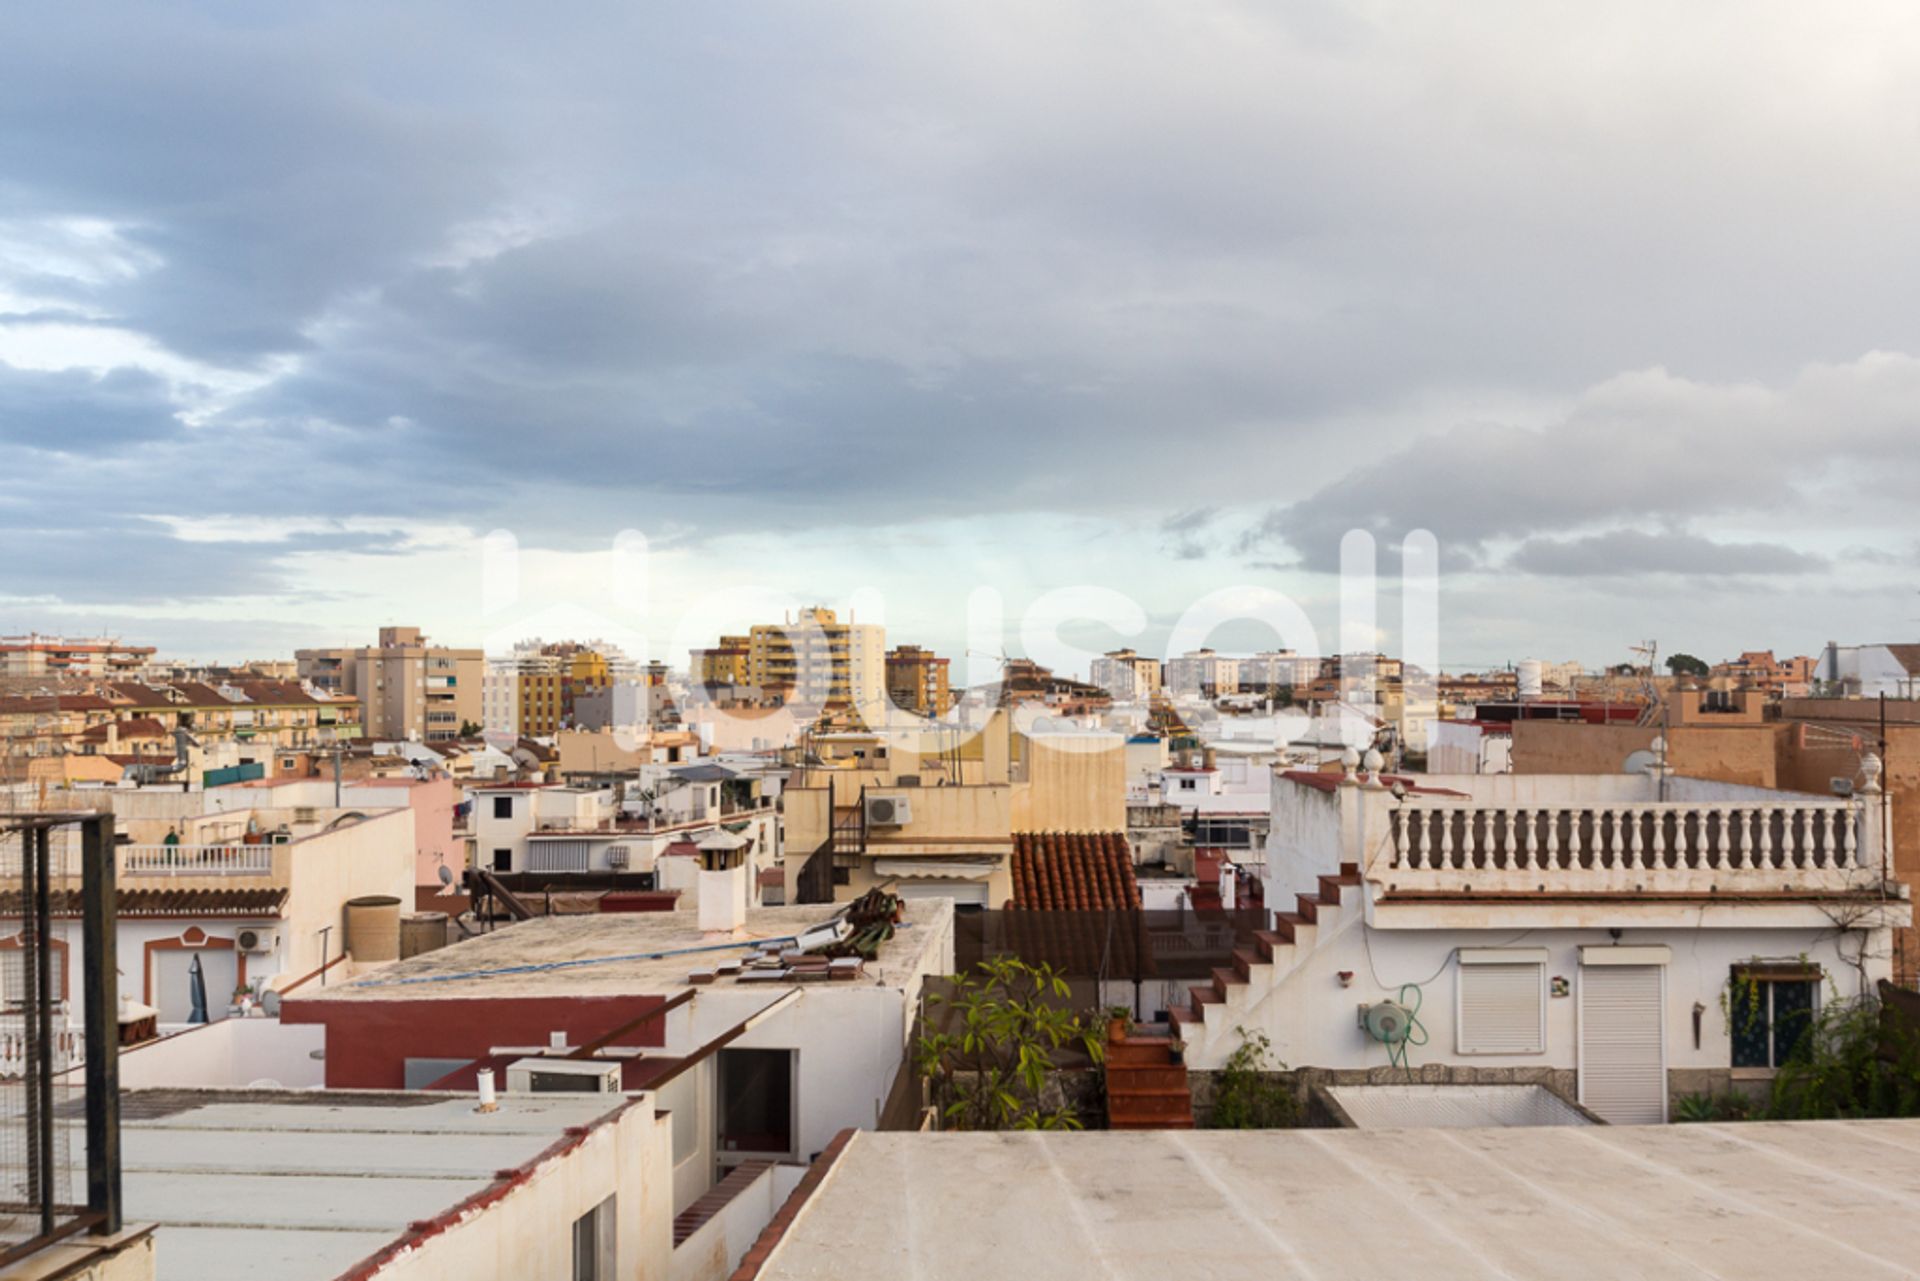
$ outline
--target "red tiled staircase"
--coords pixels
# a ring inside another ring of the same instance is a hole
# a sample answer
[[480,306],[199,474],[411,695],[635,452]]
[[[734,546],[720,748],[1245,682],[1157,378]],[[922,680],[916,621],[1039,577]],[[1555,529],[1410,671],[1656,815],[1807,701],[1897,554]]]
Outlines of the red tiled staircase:
[[1185,1064],[1175,1059],[1167,1036],[1129,1035],[1125,1040],[1107,1043],[1106,1072],[1108,1129],[1119,1130],[1187,1129],[1194,1128]]
[[1317,894],[1296,896],[1296,911],[1276,914],[1272,929],[1253,933],[1252,947],[1243,946],[1233,950],[1231,968],[1214,968],[1211,984],[1189,988],[1189,1005],[1170,1011],[1176,1035],[1199,1023],[1204,1029],[1206,1006],[1225,1004],[1229,988],[1249,982],[1254,965],[1277,964],[1276,951],[1291,954],[1302,927],[1318,926],[1321,907],[1340,907],[1343,887],[1362,885],[1363,879],[1357,864],[1343,864],[1338,875],[1320,876]]

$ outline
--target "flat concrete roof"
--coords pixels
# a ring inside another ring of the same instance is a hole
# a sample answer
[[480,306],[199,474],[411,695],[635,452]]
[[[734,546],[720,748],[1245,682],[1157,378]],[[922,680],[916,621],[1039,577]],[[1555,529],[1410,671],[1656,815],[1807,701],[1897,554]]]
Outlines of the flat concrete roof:
[[[757,951],[757,941],[790,937],[830,919],[837,909],[831,904],[754,909],[748,913],[747,928],[732,940],[702,934],[692,907],[666,912],[602,913],[538,917],[387,966],[346,983],[303,987],[288,1000],[330,1002],[375,999],[415,999],[545,995],[598,996],[667,993],[684,989],[688,973]],[[905,901],[903,923],[864,967],[863,984],[903,987],[921,970],[924,954],[951,933],[952,906],[948,900]],[[746,986],[783,990],[785,983],[756,983]],[[702,991],[738,985],[724,978]]]
[[[431,1219],[494,1183],[498,1172],[528,1164],[573,1126],[586,1126],[627,1104],[626,1097],[593,1095],[500,1095],[498,1112],[479,1115],[470,1096],[402,1095],[352,1091],[278,1092],[154,1090],[126,1095],[121,1141],[125,1221],[157,1223],[157,1281],[328,1281],[396,1239],[415,1221]],[[83,1122],[69,1134],[76,1152],[84,1146]]]
[[1208,1278],[1212,1281],[1418,1277],[1472,1279],[1719,1278],[1908,1277],[1920,1263],[1920,1120],[1476,1129],[855,1135],[774,1248],[759,1281],[830,1281],[907,1277],[925,1281]]

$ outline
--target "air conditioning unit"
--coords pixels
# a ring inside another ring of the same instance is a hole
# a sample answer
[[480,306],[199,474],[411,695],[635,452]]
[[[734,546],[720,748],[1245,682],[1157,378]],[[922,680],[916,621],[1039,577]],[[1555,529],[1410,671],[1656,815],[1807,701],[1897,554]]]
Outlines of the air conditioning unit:
[[250,954],[263,954],[273,952],[279,945],[279,932],[275,929],[255,927],[241,928],[235,935],[236,946],[239,951]]
[[609,867],[623,869],[629,866],[630,854],[629,846],[617,844],[608,847],[606,851],[606,859]]
[[869,796],[865,803],[865,816],[868,826],[903,826],[911,821],[911,811],[909,799],[904,796]]
[[542,1058],[530,1058],[513,1062],[506,1069],[506,1090],[511,1093],[568,1093],[617,1094],[622,1092],[622,1068],[619,1062]]

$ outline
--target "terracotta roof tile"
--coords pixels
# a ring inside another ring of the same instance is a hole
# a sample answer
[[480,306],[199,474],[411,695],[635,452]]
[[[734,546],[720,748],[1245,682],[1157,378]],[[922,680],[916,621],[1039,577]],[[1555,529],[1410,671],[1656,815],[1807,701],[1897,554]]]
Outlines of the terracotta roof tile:
[[1016,833],[1012,864],[1014,884],[1013,907],[1020,909],[1094,911],[1139,909],[1141,902],[1130,849],[1124,833]]
[[[188,889],[120,889],[116,897],[119,916],[221,916],[270,917],[279,915],[289,893],[285,888],[256,888]],[[78,916],[82,900],[78,890],[55,890],[50,908],[55,916]],[[0,890],[0,917],[20,915],[23,909],[19,890]]]

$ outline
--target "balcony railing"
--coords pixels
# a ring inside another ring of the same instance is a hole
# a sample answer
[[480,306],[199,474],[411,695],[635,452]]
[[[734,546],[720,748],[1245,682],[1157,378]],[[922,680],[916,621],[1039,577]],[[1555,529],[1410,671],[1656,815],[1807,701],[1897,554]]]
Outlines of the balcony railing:
[[1565,806],[1408,804],[1389,812],[1389,839],[1371,871],[1403,890],[1678,892],[1837,888],[1862,882],[1880,871],[1868,848],[1862,810],[1843,800],[1799,802],[1646,802]]
[[123,847],[120,874],[124,877],[214,876],[269,876],[273,869],[273,844],[261,843],[228,845],[131,845]]

